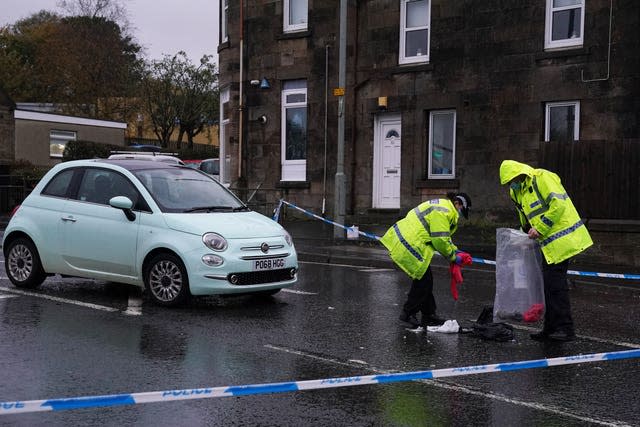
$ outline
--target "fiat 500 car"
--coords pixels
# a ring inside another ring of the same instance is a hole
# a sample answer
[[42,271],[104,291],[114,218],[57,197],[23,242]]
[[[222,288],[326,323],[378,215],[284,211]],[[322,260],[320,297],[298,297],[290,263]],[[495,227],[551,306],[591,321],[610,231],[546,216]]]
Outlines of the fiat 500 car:
[[267,296],[294,285],[298,268],[297,255],[291,237],[280,224],[258,213],[251,211],[232,193],[207,174],[184,166],[139,160],[114,160],[95,159],[65,162],[57,165],[48,172],[12,216],[2,238],[7,276],[16,287],[36,288],[50,275],[57,274],[131,284],[146,288],[152,299],[160,305],[171,306],[183,303],[192,295],[205,295],[251,293]]

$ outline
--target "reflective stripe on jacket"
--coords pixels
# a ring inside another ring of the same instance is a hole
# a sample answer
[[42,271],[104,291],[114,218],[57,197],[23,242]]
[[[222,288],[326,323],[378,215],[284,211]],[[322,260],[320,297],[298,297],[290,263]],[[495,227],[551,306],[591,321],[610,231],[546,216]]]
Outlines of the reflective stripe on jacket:
[[555,173],[542,169],[534,169],[527,165],[511,160],[505,160],[500,167],[501,184],[505,184],[521,174],[526,177],[517,192],[510,188],[510,196],[516,205],[523,229],[528,223],[539,232],[542,237],[538,239],[546,260],[550,264],[557,264],[585,250],[593,244],[592,240],[576,209],[561,183],[560,178]]
[[449,260],[455,260],[456,247],[451,240],[451,235],[457,230],[458,213],[452,202],[447,199],[434,199],[425,202],[413,209],[402,219],[389,228],[380,241],[387,249],[393,261],[406,273],[413,279],[420,279],[426,271],[436,250]]

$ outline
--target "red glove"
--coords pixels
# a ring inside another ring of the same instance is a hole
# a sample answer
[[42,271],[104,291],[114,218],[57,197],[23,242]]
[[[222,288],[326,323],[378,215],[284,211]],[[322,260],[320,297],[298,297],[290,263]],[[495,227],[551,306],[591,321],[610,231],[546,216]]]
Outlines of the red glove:
[[[456,254],[456,264],[463,265],[472,265],[473,261],[472,258],[470,254],[462,251],[457,251]],[[460,262],[458,262],[458,257],[460,258]]]
[[463,282],[463,278],[462,274],[461,267],[455,263],[450,263],[449,271],[451,276],[450,288],[454,300],[457,301],[458,299],[458,293],[457,286]]
[[543,304],[537,303],[531,306],[523,315],[523,321],[529,323],[536,322],[541,319],[542,315],[544,311],[544,307]]

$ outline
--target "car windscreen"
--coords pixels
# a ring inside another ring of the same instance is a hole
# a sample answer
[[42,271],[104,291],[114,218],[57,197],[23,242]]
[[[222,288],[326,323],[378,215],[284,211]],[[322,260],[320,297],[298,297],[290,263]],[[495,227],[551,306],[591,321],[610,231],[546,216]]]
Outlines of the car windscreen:
[[175,167],[177,168],[147,169],[132,171],[150,193],[163,212],[226,212],[246,210],[246,206],[228,190],[210,177],[198,171],[185,167]]

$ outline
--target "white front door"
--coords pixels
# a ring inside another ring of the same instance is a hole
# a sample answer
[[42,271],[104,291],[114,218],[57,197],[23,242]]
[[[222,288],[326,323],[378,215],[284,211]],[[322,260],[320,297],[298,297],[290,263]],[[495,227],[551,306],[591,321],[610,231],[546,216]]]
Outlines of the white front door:
[[397,114],[377,115],[374,125],[373,191],[372,208],[393,209],[400,208],[401,157],[401,117]]

